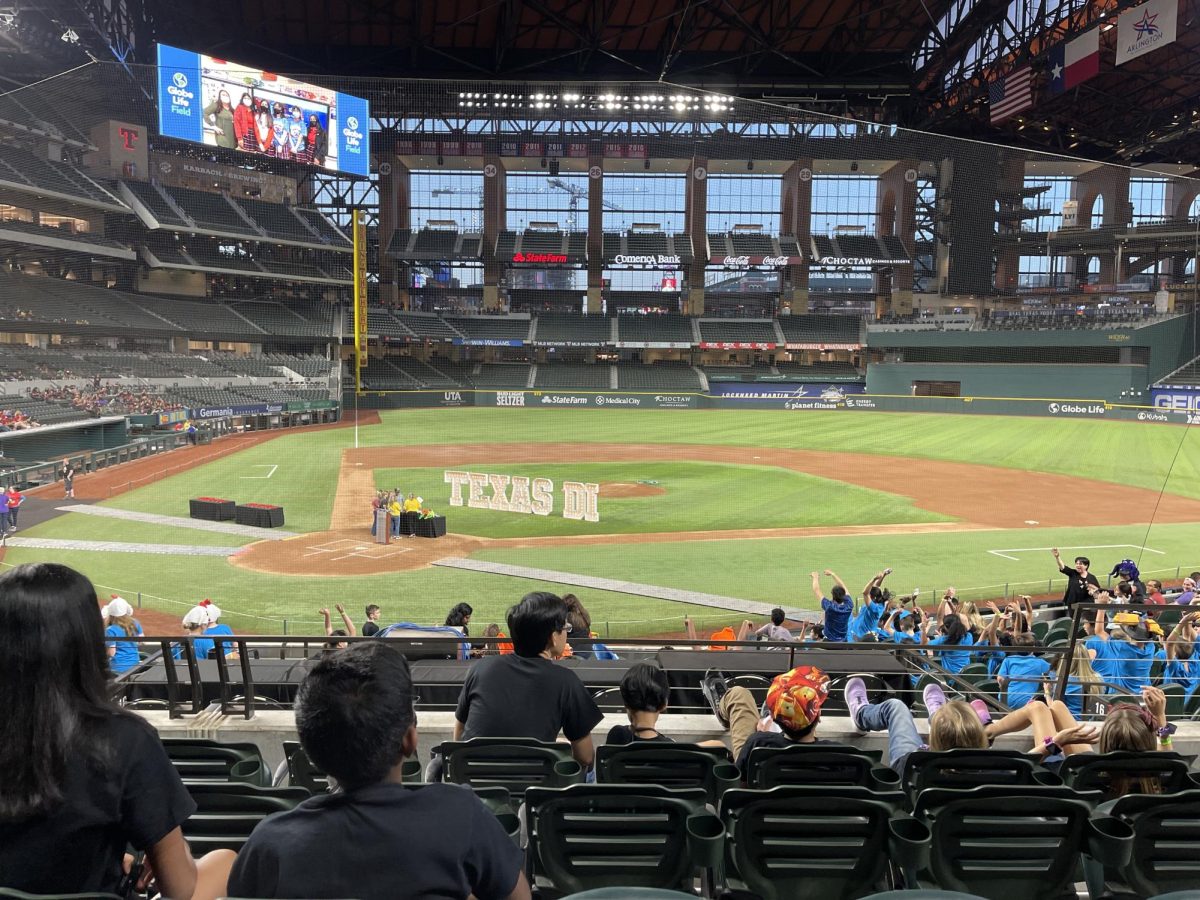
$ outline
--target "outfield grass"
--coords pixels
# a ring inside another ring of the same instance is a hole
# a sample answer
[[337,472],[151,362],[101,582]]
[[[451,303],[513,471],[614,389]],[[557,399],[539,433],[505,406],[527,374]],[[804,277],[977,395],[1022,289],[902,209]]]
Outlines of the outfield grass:
[[[549,517],[469,508],[449,508],[445,500],[450,489],[443,481],[444,468],[375,469],[376,486],[382,489],[400,485],[405,493],[413,492],[450,517],[454,532],[487,537],[515,537],[668,531],[704,531],[747,527],[766,528],[950,521],[949,517],[915,507],[907,498],[776,467],[699,462],[667,463],[578,463],[488,466],[487,471],[506,475],[550,478],[555,484],[555,508]],[[600,524],[562,518],[561,483],[572,480],[600,484],[654,482],[665,494],[626,498],[606,498],[602,492],[599,502]]]
[[[5,559],[5,565],[39,561],[59,562],[77,568],[91,579],[102,596],[116,592],[144,606],[181,616],[200,599],[211,598],[223,609],[223,620],[240,632],[311,634],[319,631],[318,609],[343,603],[354,620],[361,624],[366,603],[380,604],[386,622],[408,621],[441,624],[450,608],[464,599],[472,604],[478,633],[490,622],[503,622],[504,612],[526,592],[540,589],[565,592],[561,585],[436,567],[399,575],[349,578],[283,578],[239,569],[218,558],[40,550],[10,548]],[[741,617],[704,607],[601,591],[586,591],[585,603],[601,630],[612,636],[633,636],[640,633],[683,631],[682,617],[689,614],[703,622],[724,623]]]
[[[888,566],[895,570],[888,586],[901,593],[920,588],[928,594],[954,584],[968,598],[1001,596],[1005,592],[1041,593],[1061,591],[1066,580],[1056,574],[1049,549],[1012,550],[1058,546],[1064,558],[1087,555],[1102,583],[1113,564],[1123,558],[1140,559],[1143,572],[1160,571],[1160,578],[1173,577],[1178,566],[1185,574],[1200,567],[1200,525],[1167,525],[1152,527],[1144,544],[1163,553],[1139,552],[1146,528],[1103,527],[1074,529],[997,530],[959,533],[682,542],[663,544],[577,546],[520,550],[484,550],[474,558],[601,577],[612,572],[635,572],[642,582],[740,597],[795,608],[816,608],[810,585],[810,572],[831,568],[841,576],[856,595],[875,573]],[[988,550],[1004,550],[1011,559],[991,554]],[[826,588],[832,581],[822,576]]]
[[[358,429],[361,447],[501,442],[687,443],[828,450],[955,460],[1090,477],[1200,498],[1200,441],[1187,428],[1139,423],[921,414],[754,411],[685,411],[464,409],[384,412],[382,425]],[[485,558],[804,606],[809,606],[808,571],[829,566],[841,572],[855,591],[879,565],[896,567],[896,588],[984,587],[1029,582],[1028,591],[1058,590],[1045,550],[1007,561],[985,550],[1060,545],[1068,555],[1079,545],[1143,543],[1143,528],[1100,528],[775,540],[616,545],[552,550],[487,552]],[[450,605],[465,598],[477,606],[484,625],[537,582],[442,569],[371,578],[292,578],[252,574],[216,559],[9,549],[6,564],[49,559],[75,565],[108,589],[161,597],[153,603],[180,613],[199,597],[211,596],[232,614],[271,616],[263,630],[279,628],[278,619],[315,624],[317,607],[342,600],[357,609],[367,602],[380,602],[392,617],[439,623]],[[270,502],[285,505],[289,531],[327,530],[343,450],[353,444],[353,429],[289,434],[120,496],[106,506],[186,516],[188,497],[215,494],[246,502]],[[215,545],[242,543],[233,536],[71,515],[23,533],[32,536]],[[766,482],[805,486],[763,506],[771,515],[832,524],[832,516],[860,508],[846,498],[875,492],[774,470]],[[661,512],[686,472],[662,476],[668,495],[628,502],[629,532],[643,502],[650,515],[641,522],[654,529],[716,527],[701,484],[687,488],[691,500],[664,517]],[[676,630],[686,607],[665,601],[588,591],[584,599],[602,621],[668,620],[674,627],[643,626],[641,632]],[[1200,568],[1200,524],[1154,527],[1145,543],[1167,554],[1142,554],[1143,569]],[[435,484],[426,498],[465,527],[474,511],[444,508],[449,486]],[[1105,573],[1113,561],[1137,552],[1123,548],[1086,551]],[[742,467],[713,465],[712,476],[728,477],[761,497],[755,482],[739,482]],[[882,494],[894,516],[917,522],[902,498]],[[612,476],[586,475],[597,480],[638,481],[651,476],[613,472]],[[739,503],[740,527],[773,523],[748,517]],[[582,467],[564,464],[553,469],[577,480]],[[597,530],[611,531],[620,520],[604,513]],[[1129,510],[1129,521],[1146,521],[1150,508]],[[640,473],[656,465],[650,446],[647,466],[630,464]],[[265,471],[255,466],[279,466],[270,479],[256,478]],[[903,468],[897,467],[897,491],[903,492]],[[887,521],[882,510],[872,507],[874,521]],[[252,618],[234,622],[247,629]]]

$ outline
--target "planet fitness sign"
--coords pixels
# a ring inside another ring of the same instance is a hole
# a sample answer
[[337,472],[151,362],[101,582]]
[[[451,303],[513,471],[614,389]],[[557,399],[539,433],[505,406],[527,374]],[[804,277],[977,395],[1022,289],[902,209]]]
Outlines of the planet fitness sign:
[[[451,485],[449,506],[464,506],[463,488],[467,493],[465,505],[471,508],[547,516],[554,510],[554,483],[551,479],[445,470],[443,482]],[[562,518],[599,522],[598,506],[599,484],[568,481],[562,483],[563,503]]]

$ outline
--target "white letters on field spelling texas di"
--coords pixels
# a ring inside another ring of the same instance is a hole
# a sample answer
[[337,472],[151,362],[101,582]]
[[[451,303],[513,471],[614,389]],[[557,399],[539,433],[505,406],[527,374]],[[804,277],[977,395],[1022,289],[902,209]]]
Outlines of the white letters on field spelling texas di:
[[[463,488],[466,488],[466,507],[545,516],[552,513],[554,505],[554,483],[551,479],[446,470],[443,481],[451,485],[450,506],[464,506]],[[599,522],[598,506],[599,484],[568,481],[562,484],[563,498],[563,517],[591,522]]]

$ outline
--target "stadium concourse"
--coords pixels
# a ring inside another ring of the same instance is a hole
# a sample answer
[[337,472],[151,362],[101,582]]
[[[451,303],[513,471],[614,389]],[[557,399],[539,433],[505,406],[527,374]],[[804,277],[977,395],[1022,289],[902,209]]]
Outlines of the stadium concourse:
[[0,837],[0,896],[26,898],[545,898],[1195,900],[1200,897],[1200,559],[1200,321],[1199,32],[1182,0],[641,2],[249,3],[225,0],[119,3],[0,2]]

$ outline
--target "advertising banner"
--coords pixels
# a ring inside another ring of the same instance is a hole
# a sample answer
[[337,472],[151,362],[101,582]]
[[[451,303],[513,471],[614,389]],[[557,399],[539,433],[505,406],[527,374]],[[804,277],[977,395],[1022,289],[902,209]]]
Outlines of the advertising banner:
[[524,346],[525,342],[520,339],[465,338],[456,337],[452,339],[452,345],[463,346],[502,347],[519,347]]
[[1151,392],[1151,405],[1157,409],[1196,411],[1200,410],[1200,387],[1194,388],[1153,388]]
[[745,349],[764,350],[775,349],[778,345],[773,342],[702,342],[698,345],[702,349],[712,349],[735,350]]
[[712,255],[709,259],[709,265],[730,268],[754,268],[773,269],[803,264],[803,257],[796,255],[782,255],[778,256],[760,255]]
[[221,407],[205,407],[195,408],[189,411],[190,418],[206,420],[254,415],[277,414],[285,411],[285,405],[278,403],[273,404],[258,404],[236,405]]
[[719,405],[726,406],[740,405],[758,407],[793,409],[807,409],[872,408],[865,399],[859,399],[858,395],[865,393],[865,385],[821,383],[799,384],[722,382],[710,384],[712,396],[722,401]]

